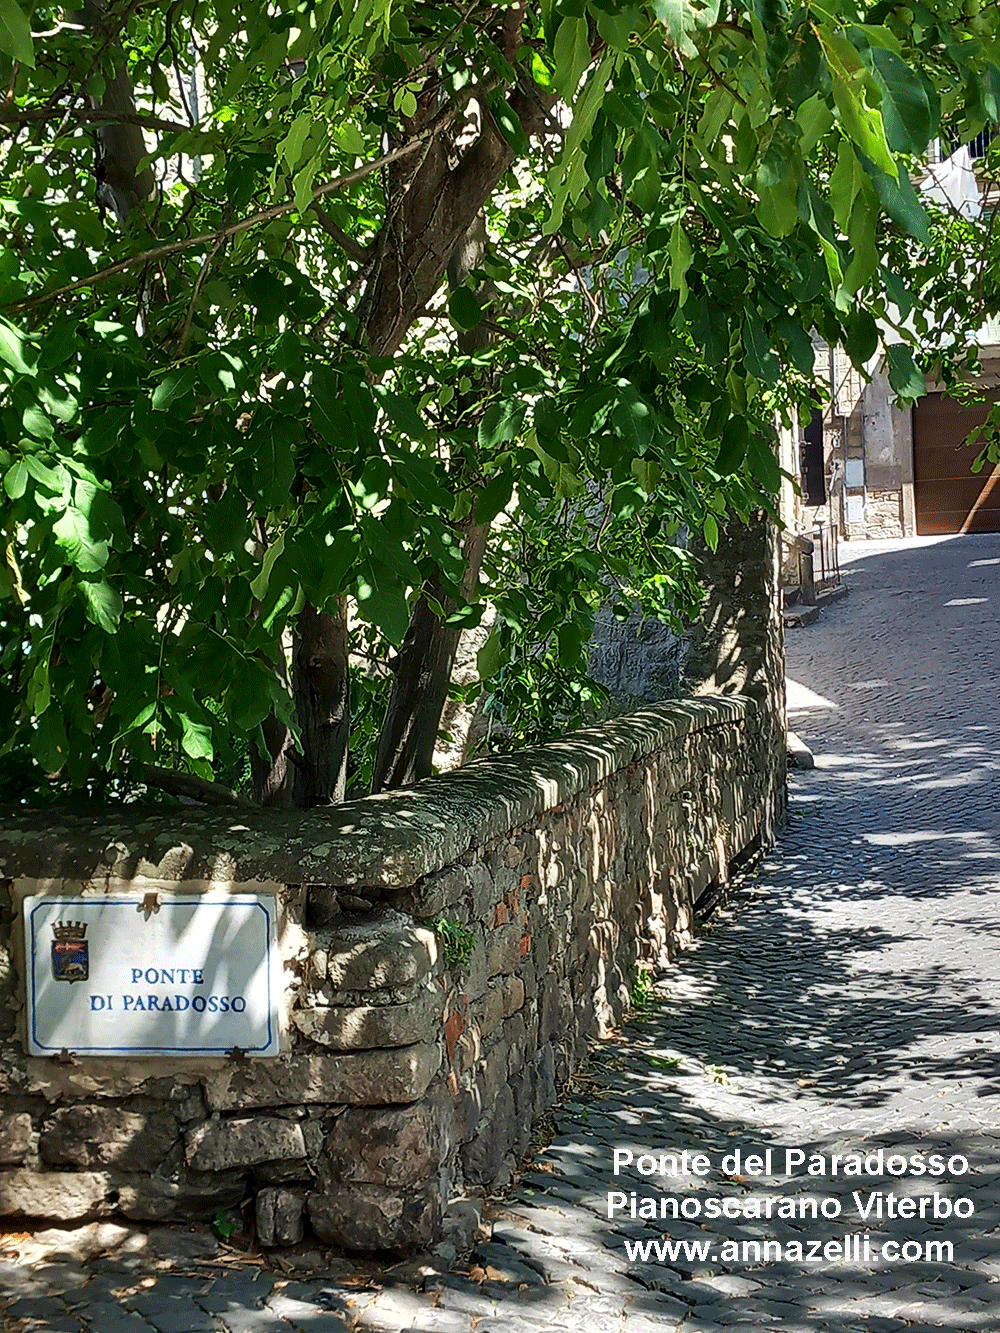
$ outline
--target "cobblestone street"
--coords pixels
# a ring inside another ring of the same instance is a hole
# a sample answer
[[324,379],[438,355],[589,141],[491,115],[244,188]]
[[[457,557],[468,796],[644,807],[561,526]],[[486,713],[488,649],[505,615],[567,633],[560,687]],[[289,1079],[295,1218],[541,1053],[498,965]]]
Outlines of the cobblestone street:
[[[659,1003],[598,1052],[572,1100],[556,1117],[556,1136],[493,1216],[492,1236],[465,1265],[445,1248],[425,1262],[378,1269],[359,1261],[284,1273],[217,1257],[213,1237],[116,1231],[117,1253],[80,1263],[51,1250],[47,1262],[2,1261],[3,1333],[292,1333],[338,1333],[344,1328],[433,1333],[533,1333],[564,1328],[597,1333],[703,1333],[736,1325],[804,1333],[977,1332],[1000,1328],[1000,880],[998,720],[1000,535],[851,545],[844,577],[851,595],[787,637],[790,724],[815,754],[816,768],[792,773],[790,822],[779,844],[657,987]],[[706,1154],[708,1173],[659,1174],[659,1155]],[[930,1165],[927,1174],[877,1169],[879,1149]],[[756,1179],[746,1155],[773,1150],[773,1173]],[[774,1215],[754,1217],[747,1200],[773,1195]],[[903,1216],[888,1217],[890,1193],[904,1200]],[[615,1177],[614,1150],[634,1155]],[[804,1153],[785,1172],[787,1148]],[[609,1220],[608,1191],[621,1203]]]

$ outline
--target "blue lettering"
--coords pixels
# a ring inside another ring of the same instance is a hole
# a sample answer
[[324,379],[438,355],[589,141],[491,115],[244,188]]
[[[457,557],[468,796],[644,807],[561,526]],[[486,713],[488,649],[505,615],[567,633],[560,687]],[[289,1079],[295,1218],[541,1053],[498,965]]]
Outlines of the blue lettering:
[[190,1002],[187,997],[180,995],[175,995],[174,1000],[174,1006],[176,1011],[180,1012],[186,1010],[190,1007]]
[[217,1012],[219,1008],[219,1001],[218,997],[213,995],[209,997],[208,1004],[208,1012]]
[[222,996],[224,997],[220,997],[220,1008],[221,1012],[228,1012],[230,1005],[229,997]]
[[105,998],[100,995],[92,995],[89,998],[91,1012],[105,1009]]
[[174,969],[160,969],[159,981],[164,984],[174,984]]
[[131,995],[125,995],[122,997],[123,1001],[123,1009],[127,1011],[133,1008],[135,1003],[135,997]]
[[145,1011],[145,1007],[141,996],[135,996],[134,1009],[136,1011]]
[[197,1012],[204,1012],[206,1008],[206,999],[202,996],[196,996],[192,1001],[191,1007]]
[[131,968],[132,976],[132,983],[135,984],[139,982],[142,978],[142,968]]
[[203,969],[192,969],[192,982],[197,985],[204,984]]
[[149,1011],[159,1011],[159,1000],[157,996],[150,994],[147,998],[146,1004]]
[[242,997],[233,997],[231,1003],[231,1007],[234,1012],[243,1013],[246,1008],[246,1000]]
[[163,998],[161,1006],[162,1011],[172,1011],[173,1007],[171,1004],[170,997],[168,996]]

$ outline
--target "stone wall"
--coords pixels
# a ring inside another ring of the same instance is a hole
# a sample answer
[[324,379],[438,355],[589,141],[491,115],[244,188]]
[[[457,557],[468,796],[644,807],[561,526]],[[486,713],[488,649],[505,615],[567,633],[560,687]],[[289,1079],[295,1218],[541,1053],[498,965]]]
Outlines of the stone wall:
[[[80,1221],[118,1214],[137,1220],[205,1219],[253,1200],[259,1239],[266,1245],[294,1244],[308,1228],[323,1240],[359,1250],[413,1248],[438,1237],[447,1200],[504,1181],[527,1148],[532,1125],[552,1103],[591,1038],[606,1033],[624,1018],[637,968],[663,965],[690,934],[694,904],[740,854],[768,835],[783,800],[783,742],[764,703],[732,695],[658,705],[545,746],[470,766],[400,791],[316,812],[212,811],[183,807],[6,811],[0,845],[0,1216]],[[286,981],[281,1055],[277,1059],[37,1058],[26,1058],[21,901],[30,893],[247,891],[248,886],[279,894],[280,950]]]

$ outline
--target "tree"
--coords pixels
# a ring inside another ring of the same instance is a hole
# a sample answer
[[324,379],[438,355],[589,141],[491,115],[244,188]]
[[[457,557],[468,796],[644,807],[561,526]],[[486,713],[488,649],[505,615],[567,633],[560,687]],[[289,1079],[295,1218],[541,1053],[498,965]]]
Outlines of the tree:
[[996,10],[839,4],[791,9],[781,0],[716,7],[686,0],[449,6],[367,0],[276,0],[268,5],[87,3],[77,17],[40,2],[28,20],[15,0],[0,0],[7,247],[0,265],[1,466],[6,497],[0,615],[5,760],[13,791],[117,793],[136,779],[223,800],[241,785],[271,804],[317,804],[428,772],[459,631],[496,609],[479,667],[515,732],[566,721],[545,704],[554,680],[564,698],[584,698],[586,643],[602,596],[669,618],[695,606],[697,586],[678,531],[694,526],[713,547],[723,515],[768,507],[780,479],[771,444],[775,412],[793,413],[812,391],[812,330],[867,362],[887,335],[892,384],[903,395],[920,392],[905,268],[932,238],[909,174],[942,123],[966,137],[1000,115]]

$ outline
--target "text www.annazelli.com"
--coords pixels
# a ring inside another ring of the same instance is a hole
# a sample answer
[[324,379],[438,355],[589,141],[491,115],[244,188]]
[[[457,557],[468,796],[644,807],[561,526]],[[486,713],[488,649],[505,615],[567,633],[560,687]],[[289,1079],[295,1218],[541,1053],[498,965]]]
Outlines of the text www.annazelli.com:
[[886,1240],[880,1244],[874,1243],[866,1233],[845,1234],[842,1239],[777,1241],[729,1240],[716,1243],[710,1240],[625,1240],[626,1255],[630,1262],[671,1264],[680,1261],[705,1263],[717,1261],[728,1263],[762,1264],[783,1262],[844,1263],[865,1263],[881,1260],[890,1263],[914,1262],[949,1263],[953,1261],[953,1243],[949,1241]]

